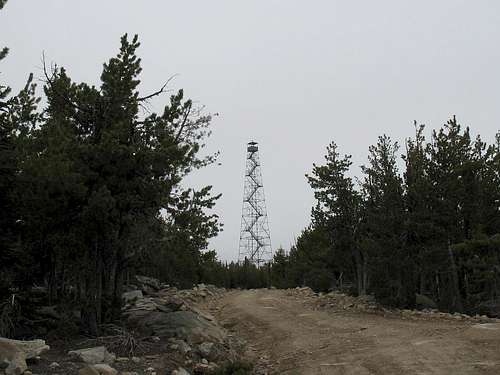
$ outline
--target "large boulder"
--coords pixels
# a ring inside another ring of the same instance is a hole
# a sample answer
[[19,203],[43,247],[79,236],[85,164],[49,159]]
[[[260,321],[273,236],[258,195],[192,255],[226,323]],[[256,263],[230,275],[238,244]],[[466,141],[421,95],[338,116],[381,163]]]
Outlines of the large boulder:
[[51,348],[47,345],[46,345],[45,341],[40,339],[36,340],[29,340],[25,341],[19,340],[14,340],[0,337],[0,343],[9,343],[14,345],[18,348],[25,353],[27,359],[35,358],[40,355]]
[[98,347],[88,348],[70,351],[68,353],[71,357],[79,361],[89,364],[103,364],[101,363],[109,364],[113,363],[117,357],[113,354],[108,352],[104,346],[100,346]]
[[6,342],[0,342],[0,369],[4,368],[5,374],[10,375],[16,375],[21,374],[28,369],[26,362],[26,354],[13,344]]
[[191,344],[197,344],[206,341],[223,343],[227,335],[225,330],[212,322],[190,311],[160,312],[162,311],[151,311],[146,314],[142,313],[138,316],[133,314],[128,316],[128,322],[136,328],[146,335],[164,337],[174,337],[182,339]]
[[3,367],[6,375],[16,375],[21,374],[28,369],[27,368],[26,359],[34,358],[51,348],[47,345],[46,345],[44,340],[31,340],[29,341],[13,340],[5,338],[0,338],[0,368]]

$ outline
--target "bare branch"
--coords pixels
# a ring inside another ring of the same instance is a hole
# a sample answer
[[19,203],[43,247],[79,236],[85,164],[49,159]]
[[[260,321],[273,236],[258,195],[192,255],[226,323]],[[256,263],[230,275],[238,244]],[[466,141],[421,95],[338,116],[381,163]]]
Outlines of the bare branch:
[[53,68],[52,71],[52,77],[49,76],[47,69],[45,57],[45,53],[43,51],[42,55],[43,71],[46,79],[45,83],[47,83],[50,87],[53,93],[57,95],[58,97],[62,99],[73,108],[91,115],[91,111],[88,110],[79,106],[68,98],[68,97],[58,92],[54,85],[53,78],[56,74],[55,70]]
[[164,92],[168,92],[165,89],[168,85],[177,75],[177,74],[169,78],[163,86],[157,91],[151,94],[144,97],[141,97],[137,99],[139,102],[146,101],[154,97],[163,94]]
[[192,107],[192,103],[187,110],[185,114],[181,125],[177,134],[175,138],[175,143],[178,143],[179,140],[183,130],[188,120],[191,113]]

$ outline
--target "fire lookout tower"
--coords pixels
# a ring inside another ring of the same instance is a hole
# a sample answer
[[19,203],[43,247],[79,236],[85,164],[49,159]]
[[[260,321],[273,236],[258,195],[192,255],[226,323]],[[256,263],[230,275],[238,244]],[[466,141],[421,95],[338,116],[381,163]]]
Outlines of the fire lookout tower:
[[245,178],[244,188],[242,213],[238,261],[242,263],[245,259],[259,267],[270,261],[272,257],[272,252],[270,235],[265,200],[258,145],[258,142],[250,141],[247,146]]

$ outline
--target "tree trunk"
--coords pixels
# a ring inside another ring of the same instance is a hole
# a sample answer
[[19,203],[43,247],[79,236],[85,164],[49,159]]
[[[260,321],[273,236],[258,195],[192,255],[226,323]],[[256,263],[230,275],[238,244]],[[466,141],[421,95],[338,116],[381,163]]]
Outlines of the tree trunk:
[[450,264],[451,270],[451,274],[453,286],[452,298],[451,305],[451,309],[456,311],[463,312],[463,307],[460,292],[458,272],[455,261],[453,250],[450,241],[448,241],[448,253]]

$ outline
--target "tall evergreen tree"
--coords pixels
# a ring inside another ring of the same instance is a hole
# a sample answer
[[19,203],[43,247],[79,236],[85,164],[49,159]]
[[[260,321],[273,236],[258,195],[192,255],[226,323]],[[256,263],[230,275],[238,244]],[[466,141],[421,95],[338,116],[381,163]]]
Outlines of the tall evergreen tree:
[[199,158],[199,154],[212,117],[199,115],[190,100],[184,100],[182,89],[172,96],[161,115],[153,113],[144,118],[140,111],[141,105],[153,96],[161,94],[163,90],[141,98],[138,89],[141,66],[135,50],[140,46],[136,35],[131,41],[125,35],[122,39],[119,54],[104,65],[100,87],[73,83],[64,69],[55,68],[47,73],[45,91],[48,103],[44,121],[40,129],[32,129],[33,152],[27,161],[22,175],[28,182],[29,190],[25,201],[34,211],[25,210],[25,243],[29,244],[31,253],[43,260],[46,267],[40,273],[49,275],[51,295],[58,299],[68,284],[78,284],[78,301],[81,306],[84,326],[91,334],[96,334],[100,323],[114,318],[119,313],[124,275],[137,257],[144,254],[144,246],[138,244],[139,238],[154,237],[157,242],[153,248],[165,252],[178,245],[184,232],[184,244],[188,238],[190,246],[186,251],[193,255],[206,245],[206,239],[216,234],[219,228],[216,215],[206,215],[205,210],[213,206],[218,196],[212,196],[209,186],[198,191],[182,189],[180,182],[192,170],[210,164],[215,156]]
[[337,145],[333,142],[327,147],[326,164],[319,166],[314,163],[312,175],[306,175],[310,185],[314,191],[314,195],[318,204],[312,209],[312,217],[313,225],[324,227],[329,235],[331,247],[331,251],[326,260],[329,265],[343,265],[346,270],[350,268],[356,279],[358,294],[366,294],[367,278],[367,255],[358,244],[358,230],[361,219],[361,198],[354,188],[352,180],[347,174],[352,163],[348,155],[341,157],[337,149]]
[[369,148],[368,165],[363,167],[365,177],[362,185],[365,203],[366,214],[363,227],[363,236],[369,248],[371,276],[371,288],[378,298],[389,304],[400,306],[410,306],[414,305],[415,292],[413,282],[412,256],[406,247],[405,228],[405,210],[403,196],[403,184],[397,168],[397,153],[399,148],[397,143],[392,141],[387,135],[379,137],[377,144]]

